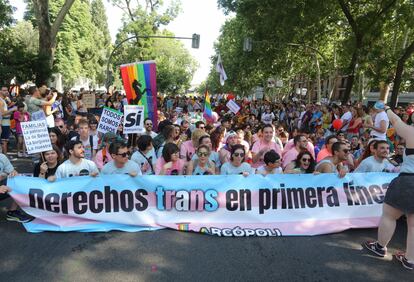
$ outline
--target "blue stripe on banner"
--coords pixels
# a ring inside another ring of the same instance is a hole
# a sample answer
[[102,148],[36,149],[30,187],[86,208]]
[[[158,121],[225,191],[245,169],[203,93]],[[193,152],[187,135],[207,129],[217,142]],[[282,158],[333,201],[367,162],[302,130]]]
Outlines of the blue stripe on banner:
[[144,68],[145,78],[147,90],[147,98],[148,116],[152,121],[154,117],[153,108],[153,95],[151,87],[151,77],[150,64],[146,63],[148,64],[144,64]]
[[101,223],[89,224],[81,226],[72,226],[68,227],[64,226],[58,226],[47,224],[42,224],[30,222],[23,224],[26,230],[27,231],[33,233],[38,233],[46,231],[63,232],[77,231],[78,232],[95,232],[98,230],[101,232],[108,232],[113,230],[129,232],[152,231],[163,229],[166,229],[163,227],[146,227],[127,225],[123,224],[111,223]]

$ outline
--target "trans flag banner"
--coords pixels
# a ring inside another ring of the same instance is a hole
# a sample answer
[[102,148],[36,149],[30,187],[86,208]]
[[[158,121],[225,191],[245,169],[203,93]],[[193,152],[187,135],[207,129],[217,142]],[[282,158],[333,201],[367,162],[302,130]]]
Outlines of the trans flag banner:
[[352,228],[377,228],[382,210],[382,203],[389,183],[398,174],[382,173],[347,174],[342,180],[336,174],[310,175],[253,175],[246,177],[240,175],[220,176],[155,176],[103,175],[95,178],[84,176],[61,179],[51,183],[44,179],[19,176],[8,180],[8,184],[12,190],[11,195],[24,211],[36,218],[32,221],[24,224],[28,232],[57,231],[105,232],[111,230],[134,231],[153,230],[168,228],[183,231],[190,231],[219,236],[275,236],[314,235],[338,232]]
[[129,105],[140,105],[144,106],[144,114],[145,118],[150,118],[153,122],[154,126],[158,124],[157,101],[157,93],[156,70],[156,65],[155,61],[143,61],[145,62],[140,62],[122,65],[120,67],[121,75],[124,88]]

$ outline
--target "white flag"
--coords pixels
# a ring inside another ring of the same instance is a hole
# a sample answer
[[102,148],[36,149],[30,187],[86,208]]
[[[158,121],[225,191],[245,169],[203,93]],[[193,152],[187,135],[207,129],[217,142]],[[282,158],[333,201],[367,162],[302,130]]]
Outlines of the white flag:
[[227,80],[227,76],[224,69],[221,58],[220,54],[219,53],[216,66],[216,70],[220,75],[220,83],[223,87],[225,80]]

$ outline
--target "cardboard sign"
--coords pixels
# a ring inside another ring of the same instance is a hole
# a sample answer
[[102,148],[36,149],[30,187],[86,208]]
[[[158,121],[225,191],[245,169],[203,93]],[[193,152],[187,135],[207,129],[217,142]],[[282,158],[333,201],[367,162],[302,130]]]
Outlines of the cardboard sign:
[[226,105],[230,110],[232,112],[235,114],[237,114],[239,112],[240,108],[240,106],[232,99],[233,100],[229,100]]
[[33,112],[31,115],[31,120],[33,121],[37,121],[46,120],[46,116],[43,110],[38,110],[40,111]]
[[143,122],[144,122],[145,111],[144,106],[136,105],[125,105],[124,108],[124,117],[123,124],[124,128],[123,132],[124,134],[139,133],[144,133],[145,131]]
[[83,94],[82,99],[83,105],[84,103],[85,108],[95,108],[96,106],[96,101],[94,92],[89,94]]
[[111,132],[116,133],[119,125],[121,122],[123,115],[122,113],[113,109],[104,107],[102,113],[98,126],[97,131],[102,133]]
[[37,153],[53,150],[48,131],[47,124],[46,120],[39,120],[35,121],[21,122],[21,126],[28,154],[32,154]]

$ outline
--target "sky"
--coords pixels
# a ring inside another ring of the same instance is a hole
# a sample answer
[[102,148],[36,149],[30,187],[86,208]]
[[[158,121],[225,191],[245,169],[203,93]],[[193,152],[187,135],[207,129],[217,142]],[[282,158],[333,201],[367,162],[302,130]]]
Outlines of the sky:
[[[211,65],[210,58],[214,53],[213,45],[220,33],[220,27],[224,24],[226,17],[221,10],[218,9],[216,0],[181,0],[181,7],[182,11],[174,21],[165,28],[171,31],[177,36],[184,37],[191,37],[193,33],[200,34],[200,49],[191,49],[191,40],[183,40],[182,42],[199,64],[199,68],[195,74],[193,79],[192,84],[198,84],[207,78]],[[104,1],[108,20],[108,24],[113,42],[117,32],[121,25],[122,11],[118,8],[114,7],[105,0]],[[19,20],[22,19],[25,7],[25,5],[22,0],[10,0],[11,5],[16,7],[15,18]],[[166,5],[171,1],[167,0]]]

